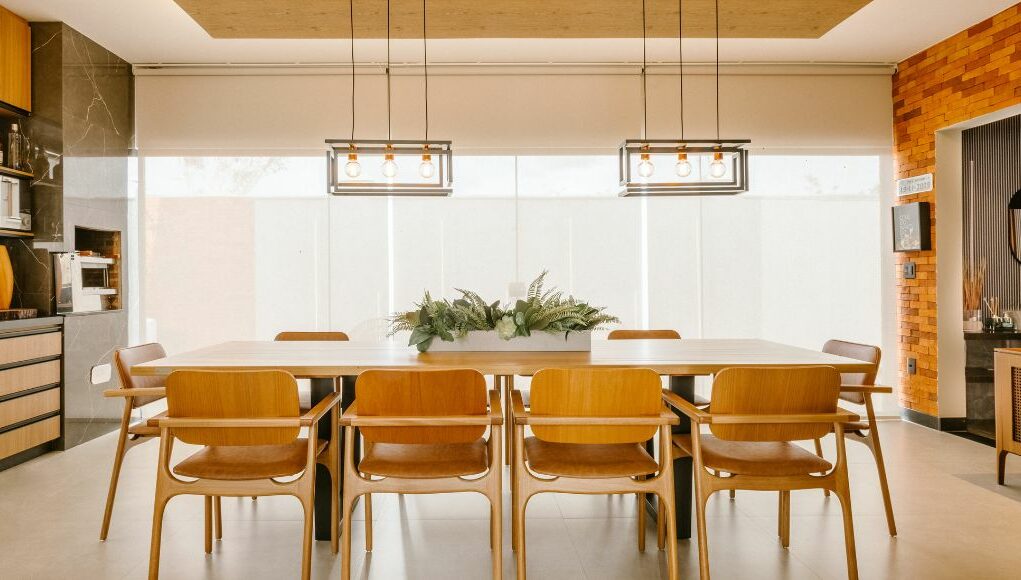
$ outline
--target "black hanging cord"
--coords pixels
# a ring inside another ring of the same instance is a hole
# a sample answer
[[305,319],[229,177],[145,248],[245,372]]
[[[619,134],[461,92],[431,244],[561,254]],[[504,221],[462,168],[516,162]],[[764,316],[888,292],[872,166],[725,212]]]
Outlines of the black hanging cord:
[[422,0],[423,19],[422,17],[424,72],[424,101],[425,123],[425,141],[429,140],[429,89],[428,66],[427,31],[427,0]]
[[647,50],[646,25],[646,0],[642,0],[642,20],[643,56],[643,60],[641,72],[642,86],[642,108],[643,120],[642,139],[648,139],[647,128],[647,92],[646,69]]
[[678,28],[678,37],[679,43],[678,47],[680,79],[680,136],[683,141],[684,135],[684,73],[683,68],[684,64],[683,55],[683,0],[678,0],[679,21]]
[[719,0],[716,0],[715,5],[716,29],[716,113],[716,125],[717,141],[720,141],[720,99],[719,80],[720,76],[719,72],[720,68],[719,50],[720,38],[719,15]]
[[355,42],[354,31],[354,19],[353,0],[349,0],[349,18],[350,44],[351,85],[351,141],[354,142],[355,126],[355,73],[354,46]]
[[390,59],[390,32],[391,20],[390,0],[387,0],[386,6],[387,16],[386,24],[387,28],[386,51],[386,58],[387,62],[386,67],[387,89],[387,139],[391,141],[391,82]]

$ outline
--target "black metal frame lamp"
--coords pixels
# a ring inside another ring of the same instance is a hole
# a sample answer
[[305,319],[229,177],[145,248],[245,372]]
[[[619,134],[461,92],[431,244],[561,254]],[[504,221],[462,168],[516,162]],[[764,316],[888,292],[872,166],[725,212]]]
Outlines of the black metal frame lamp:
[[[452,164],[452,141],[429,140],[427,12],[426,0],[422,0],[422,16],[424,72],[424,138],[420,140],[393,140],[391,134],[391,94],[390,39],[391,21],[390,0],[387,0],[387,62],[385,71],[387,86],[387,139],[355,139],[355,98],[354,21],[353,0],[349,0],[349,18],[351,45],[351,134],[349,139],[327,139],[327,190],[329,194],[339,196],[448,196],[452,194],[453,179]],[[398,160],[420,158],[416,181],[402,180]],[[362,166],[366,156],[381,161],[378,174],[364,176]]]
[[[716,22],[716,139],[684,139],[683,0],[678,0],[678,49],[680,73],[680,139],[648,139],[647,125],[646,32],[646,1],[642,0],[643,52],[641,75],[642,91],[642,135],[640,139],[626,139],[619,149],[619,177],[622,196],[632,197],[653,196],[685,196],[732,195],[747,192],[749,187],[748,139],[720,139],[719,66],[719,4],[717,0],[715,16]],[[656,176],[655,161],[672,162],[676,156],[674,169],[667,178]]]

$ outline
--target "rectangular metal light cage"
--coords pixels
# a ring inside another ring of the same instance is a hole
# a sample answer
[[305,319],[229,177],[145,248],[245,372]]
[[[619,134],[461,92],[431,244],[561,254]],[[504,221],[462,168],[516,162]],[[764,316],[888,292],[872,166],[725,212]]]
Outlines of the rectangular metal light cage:
[[[619,148],[619,172],[622,197],[635,196],[686,196],[733,195],[748,192],[748,152],[744,147],[749,144],[750,140],[640,140],[628,139]],[[672,167],[661,172],[671,177],[658,181],[655,175],[643,179],[632,172],[633,161],[645,152],[651,155],[676,154],[682,151],[697,159],[718,152],[723,153],[730,162],[726,178],[721,179],[697,176],[690,180],[682,180],[676,176]]]
[[[330,147],[327,153],[327,186],[329,194],[339,196],[448,196],[452,194],[452,141],[378,140],[357,140],[327,139],[326,144]],[[421,159],[423,154],[428,153],[437,167],[432,178],[418,182],[387,181],[382,175],[379,179],[367,179],[363,176],[351,178],[344,173],[343,166],[352,152],[360,156],[381,157],[389,153],[400,166],[401,159]]]

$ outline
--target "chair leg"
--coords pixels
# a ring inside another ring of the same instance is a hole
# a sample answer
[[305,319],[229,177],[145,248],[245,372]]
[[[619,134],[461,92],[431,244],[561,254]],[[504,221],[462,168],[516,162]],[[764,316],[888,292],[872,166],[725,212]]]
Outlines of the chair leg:
[[104,515],[101,527],[100,540],[105,541],[107,537],[111,519],[113,506],[124,456],[126,452],[126,445],[127,431],[123,423],[120,432],[109,486]]
[[[817,438],[814,440],[815,450],[816,455],[821,458],[824,458],[824,456],[821,444],[821,440]],[[824,489],[824,496],[829,497],[830,493],[829,489]],[[820,475],[825,475],[826,472],[820,472]]]
[[222,539],[222,521],[221,498],[220,496],[214,496],[213,501],[213,511],[214,533],[214,537],[217,541]]
[[373,548],[373,519],[371,494],[365,494],[363,497],[364,505],[365,527],[365,550],[371,552]]
[[[698,552],[700,575],[700,580],[710,580],[707,534],[705,512],[709,496],[703,496],[699,475],[696,472],[695,479],[696,488],[695,497],[696,521],[698,544]],[[676,524],[669,526],[673,521],[672,517],[668,527],[675,528]],[[671,534],[676,534],[675,529],[672,529]]]
[[210,554],[212,551],[212,519],[213,515],[212,504],[212,496],[203,496],[204,504],[204,545],[205,553]]
[[161,496],[157,494],[153,510],[153,521],[151,537],[149,568],[149,572],[148,576],[149,580],[158,580],[161,541],[162,526],[165,509],[168,502],[169,498]]
[[788,548],[790,544],[790,491],[779,491],[779,498],[778,523],[778,533],[783,548]]
[[334,555],[338,554],[340,541],[339,534],[340,516],[339,512],[340,508],[339,502],[340,486],[339,478],[340,476],[339,469],[333,469],[331,475],[331,550]]
[[351,536],[352,524],[351,525],[352,514],[353,498],[345,491],[341,512],[342,532],[341,536],[342,558],[341,566],[342,580],[350,580],[351,572],[351,556],[352,540]]
[[868,446],[872,453],[876,462],[888,525],[888,529],[890,536],[895,537],[897,533],[891,498],[885,466],[885,463],[879,439],[877,427],[873,419],[870,423],[868,441]]
[[663,551],[666,546],[666,519],[662,512],[662,506],[659,505],[657,499],[657,511],[656,515],[657,519],[657,544],[658,550]]
[[526,580],[526,548],[525,531],[526,525],[525,516],[528,498],[523,498],[519,496],[514,502],[513,506],[514,516],[517,520],[517,525],[514,534],[517,546],[516,553],[516,576],[517,580]]
[[736,499],[736,490],[732,489],[730,490],[729,491],[729,499],[734,500]]
[[[490,527],[491,543],[492,579],[497,580],[502,578],[503,565],[502,560],[502,495],[498,489],[495,493],[489,496],[491,507],[491,516]],[[502,474],[496,474],[499,478]]]
[[1005,469],[1006,465],[1007,451],[998,448],[997,453],[997,481],[999,485],[1005,485]]
[[[666,495],[658,495],[659,517],[666,519],[666,543],[668,575],[669,580],[678,580],[679,575],[677,555],[676,524],[675,512],[676,508],[674,501],[673,494],[668,491]],[[703,513],[702,527],[704,530],[704,515]],[[708,580],[708,576],[706,573],[703,580]]]
[[311,560],[311,554],[313,538],[313,517],[314,511],[313,500],[310,493],[304,498],[299,498],[302,504],[304,515],[304,522],[302,552],[302,567],[301,576],[302,580],[309,580],[310,576]]
[[646,511],[644,506],[646,499],[646,495],[643,493],[636,494],[638,515],[637,513],[638,537],[638,548],[639,552],[645,552],[646,536],[646,532],[645,528],[646,524]]

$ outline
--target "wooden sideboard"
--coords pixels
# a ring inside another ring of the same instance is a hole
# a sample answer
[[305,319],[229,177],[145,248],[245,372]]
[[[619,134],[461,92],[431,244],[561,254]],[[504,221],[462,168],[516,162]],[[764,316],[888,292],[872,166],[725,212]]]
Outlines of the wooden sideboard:
[[59,447],[62,434],[62,317],[0,322],[0,471]]
[[31,32],[28,22],[0,5],[0,103],[0,107],[21,114],[25,114],[31,111]]

